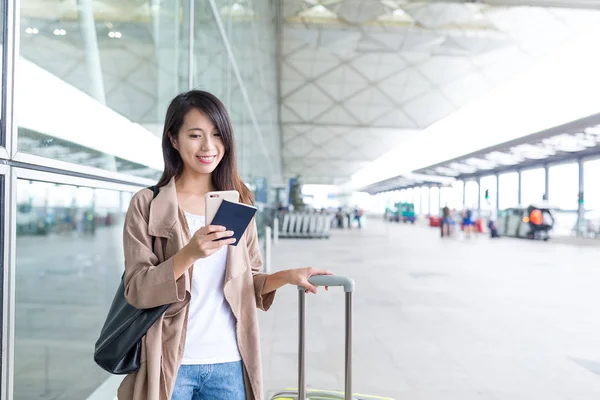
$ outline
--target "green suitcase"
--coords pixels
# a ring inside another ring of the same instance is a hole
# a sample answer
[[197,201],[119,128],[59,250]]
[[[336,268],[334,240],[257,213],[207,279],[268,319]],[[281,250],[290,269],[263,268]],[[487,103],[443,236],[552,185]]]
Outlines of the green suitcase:
[[346,295],[345,340],[345,392],[321,390],[306,389],[305,377],[305,291],[303,287],[298,287],[299,299],[299,343],[298,366],[298,389],[287,389],[282,391],[271,397],[271,400],[332,400],[336,399],[341,400],[392,400],[394,399],[366,395],[352,394],[352,296],[355,285],[353,280],[347,277],[322,275],[320,276],[314,276],[309,279],[310,283],[316,286],[342,286]]

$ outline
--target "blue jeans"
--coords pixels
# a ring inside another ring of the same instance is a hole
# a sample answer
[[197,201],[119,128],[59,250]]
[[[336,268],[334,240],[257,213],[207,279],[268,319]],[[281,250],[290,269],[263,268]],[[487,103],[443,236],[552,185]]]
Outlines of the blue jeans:
[[179,369],[173,393],[171,400],[246,400],[242,365],[242,361],[226,363],[201,365],[181,365]]

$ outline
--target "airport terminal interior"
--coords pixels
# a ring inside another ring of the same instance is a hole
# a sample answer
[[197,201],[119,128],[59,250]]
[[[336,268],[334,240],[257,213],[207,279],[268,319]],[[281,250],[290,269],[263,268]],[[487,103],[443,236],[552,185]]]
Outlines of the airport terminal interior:
[[[354,280],[351,353],[345,350],[344,290],[335,286],[306,297],[306,384],[309,389],[340,392],[313,398],[342,398],[349,381],[356,400],[368,395],[397,400],[596,400],[600,398],[600,314],[594,311],[600,302],[600,27],[600,0],[0,0],[0,244],[1,320],[0,400],[114,400],[123,376],[106,373],[94,361],[94,348],[124,270],[123,221],[134,193],[156,184],[163,171],[162,137],[167,107],[175,95],[193,89],[208,91],[222,100],[232,120],[241,177],[254,196],[263,274],[311,265]],[[259,314],[264,400],[298,387],[299,289],[288,284],[277,291],[272,308]],[[346,378],[343,367],[351,359],[352,381]]]

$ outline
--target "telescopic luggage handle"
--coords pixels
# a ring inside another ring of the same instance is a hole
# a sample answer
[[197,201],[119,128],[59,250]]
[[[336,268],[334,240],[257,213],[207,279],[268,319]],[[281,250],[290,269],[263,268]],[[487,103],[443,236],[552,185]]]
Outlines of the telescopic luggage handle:
[[[345,400],[352,400],[352,301],[352,294],[355,288],[355,282],[350,278],[341,276],[329,275],[316,275],[309,278],[309,283],[316,286],[338,286],[343,287],[346,294],[345,317]],[[299,285],[298,289],[299,297],[299,340],[298,363],[298,399],[302,400],[306,400],[305,364],[305,289]]]

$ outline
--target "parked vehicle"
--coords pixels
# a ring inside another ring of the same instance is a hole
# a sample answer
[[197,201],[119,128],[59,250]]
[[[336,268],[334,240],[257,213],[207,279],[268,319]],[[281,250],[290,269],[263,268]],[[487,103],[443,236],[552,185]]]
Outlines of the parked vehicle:
[[532,239],[541,239],[547,241],[550,237],[550,232],[553,228],[554,224],[554,217],[551,208],[548,204],[540,203],[542,204],[533,204],[527,207],[517,207],[499,211],[496,223],[498,233],[503,236]]

